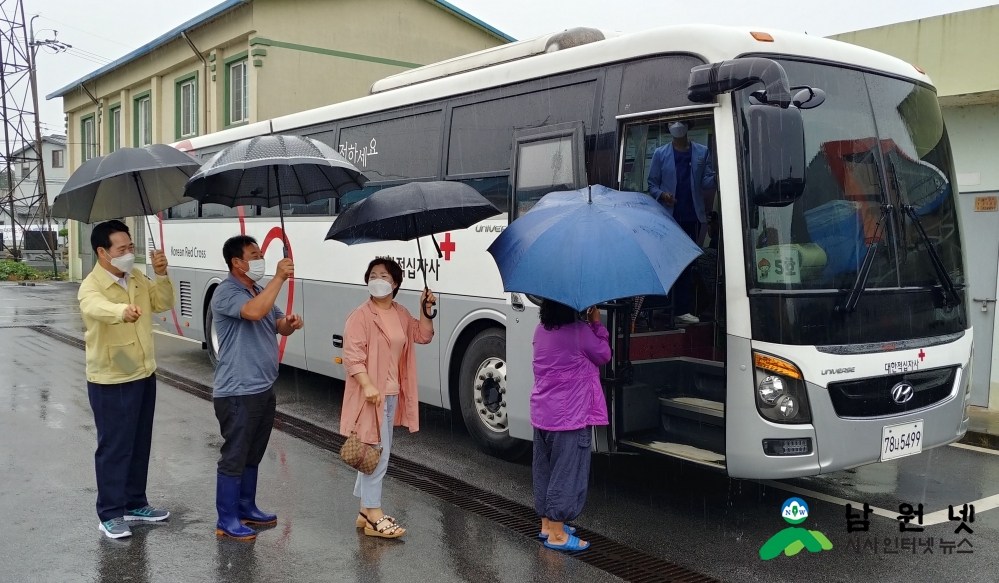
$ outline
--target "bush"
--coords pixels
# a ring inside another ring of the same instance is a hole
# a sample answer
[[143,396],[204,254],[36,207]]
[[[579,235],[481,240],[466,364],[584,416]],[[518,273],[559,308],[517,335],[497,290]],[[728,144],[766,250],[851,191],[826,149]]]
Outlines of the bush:
[[58,235],[61,237],[67,237],[69,233],[69,231],[67,228],[63,228],[58,231]]
[[64,281],[68,279],[68,273],[63,271],[56,273],[50,270],[38,273],[38,279],[49,280],[57,280]]
[[10,260],[0,260],[0,281],[19,281],[40,279],[41,275],[38,271],[26,264]]

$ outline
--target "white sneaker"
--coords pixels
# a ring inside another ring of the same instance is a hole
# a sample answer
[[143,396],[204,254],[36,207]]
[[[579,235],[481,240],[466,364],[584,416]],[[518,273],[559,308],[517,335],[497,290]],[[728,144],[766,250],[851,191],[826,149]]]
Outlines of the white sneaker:
[[675,323],[685,325],[696,324],[700,322],[699,318],[688,313],[675,317]]

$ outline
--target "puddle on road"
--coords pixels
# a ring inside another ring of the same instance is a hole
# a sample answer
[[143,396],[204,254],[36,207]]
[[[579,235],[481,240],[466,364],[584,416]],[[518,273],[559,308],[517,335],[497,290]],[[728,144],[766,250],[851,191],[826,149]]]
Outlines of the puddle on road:
[[48,428],[60,430],[64,428],[64,423],[66,419],[67,407],[61,403],[52,401],[49,389],[30,385],[0,385],[0,401],[7,401],[9,411],[20,414],[35,414]]

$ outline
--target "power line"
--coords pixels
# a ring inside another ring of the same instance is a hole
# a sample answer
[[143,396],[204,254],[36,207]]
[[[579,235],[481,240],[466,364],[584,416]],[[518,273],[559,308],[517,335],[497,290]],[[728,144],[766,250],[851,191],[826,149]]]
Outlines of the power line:
[[89,31],[84,30],[62,22],[61,22],[40,14],[40,18],[56,23],[89,35],[122,46],[131,50],[136,48],[119,42],[109,38],[98,35]]

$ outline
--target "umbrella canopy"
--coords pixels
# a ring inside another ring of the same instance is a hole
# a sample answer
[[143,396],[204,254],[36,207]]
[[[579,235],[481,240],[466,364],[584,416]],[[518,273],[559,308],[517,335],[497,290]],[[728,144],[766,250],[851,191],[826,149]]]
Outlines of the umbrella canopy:
[[350,244],[389,240],[406,241],[449,231],[465,229],[487,218],[497,215],[501,212],[472,187],[460,182],[413,182],[378,191],[340,214],[326,236],[326,240],[337,240]]
[[184,185],[200,165],[200,161],[163,143],[141,148],[121,148],[110,154],[84,162],[67,181],[61,192],[55,199],[52,210],[52,216],[90,223],[119,218],[153,214],[187,201],[184,197]]
[[[338,215],[325,239],[336,240],[350,244],[390,240],[407,241],[448,231],[468,228],[485,219],[500,214],[499,210],[477,191],[462,182],[415,182],[380,190]],[[421,270],[426,288],[426,269],[422,256],[422,249],[417,242]],[[437,314],[436,308],[431,314],[423,305],[424,315],[432,320]],[[441,255],[438,243],[433,239],[437,252]]]
[[286,203],[308,204],[324,199],[337,198],[350,191],[362,188],[368,180],[358,169],[326,144],[306,137],[277,135],[256,137],[234,143],[213,156],[191,177],[186,186],[185,194],[204,203],[216,203],[231,207],[250,205],[270,207]]
[[681,273],[702,251],[655,200],[641,193],[616,191],[597,184],[583,190],[548,193],[528,212],[510,224],[488,249],[499,268],[505,291],[527,293],[557,301],[581,311],[595,304],[621,298],[646,295],[666,295]]

